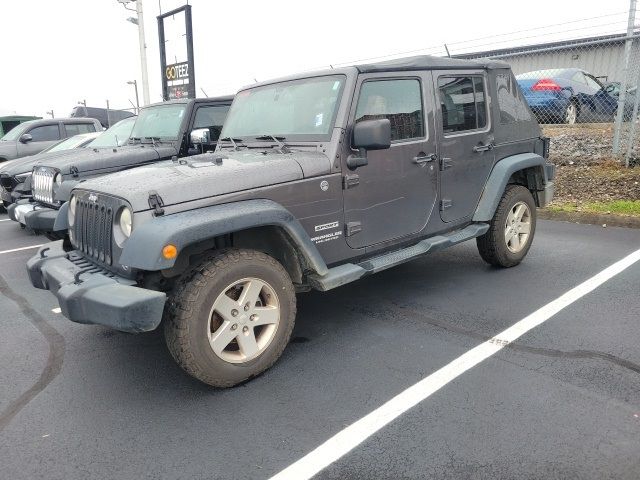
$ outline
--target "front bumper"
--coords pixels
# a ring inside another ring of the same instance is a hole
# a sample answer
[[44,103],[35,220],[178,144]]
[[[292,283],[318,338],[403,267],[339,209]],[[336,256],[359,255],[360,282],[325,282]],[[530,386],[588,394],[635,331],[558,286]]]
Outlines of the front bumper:
[[10,219],[17,222],[24,224],[23,220],[24,218],[24,214],[29,211],[32,211],[34,207],[28,200],[23,200],[16,203],[13,203],[7,207],[7,212]]
[[36,288],[50,290],[57,298],[63,315],[72,321],[77,323],[102,325],[121,331],[134,333],[154,330],[160,324],[166,299],[166,293],[136,287],[134,281],[117,276],[91,263],[75,251],[65,252],[61,241],[57,241],[40,248],[37,254],[26,263],[31,284]]
[[51,208],[38,206],[31,211],[25,212],[23,216],[23,221],[20,221],[28,228],[36,231],[53,232],[56,218],[58,214],[58,210]]

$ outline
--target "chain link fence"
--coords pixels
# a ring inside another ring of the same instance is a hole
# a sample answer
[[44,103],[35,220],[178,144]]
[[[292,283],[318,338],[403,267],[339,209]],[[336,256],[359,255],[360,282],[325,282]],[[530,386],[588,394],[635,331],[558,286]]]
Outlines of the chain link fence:
[[532,45],[525,47],[478,52],[470,54],[454,55],[460,58],[476,58],[485,57],[502,60],[510,64],[527,102],[549,136],[561,147],[575,146],[562,160],[589,157],[589,161],[601,161],[609,158],[623,161],[628,165],[639,164],[640,144],[640,131],[637,127],[640,97],[640,32],[623,33]]

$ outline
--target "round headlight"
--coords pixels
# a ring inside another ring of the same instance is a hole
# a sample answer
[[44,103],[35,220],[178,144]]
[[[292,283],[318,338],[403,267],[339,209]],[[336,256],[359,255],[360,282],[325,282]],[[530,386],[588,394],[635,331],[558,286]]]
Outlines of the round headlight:
[[131,211],[128,207],[124,207],[120,212],[119,219],[119,226],[125,238],[129,238],[131,234],[132,228],[132,215]]
[[54,182],[58,187],[61,186],[63,179],[63,178],[62,174],[58,172],[58,173],[55,174],[54,178]]
[[75,195],[72,195],[69,202],[68,213],[68,223],[70,227],[74,224],[75,218],[77,199]]

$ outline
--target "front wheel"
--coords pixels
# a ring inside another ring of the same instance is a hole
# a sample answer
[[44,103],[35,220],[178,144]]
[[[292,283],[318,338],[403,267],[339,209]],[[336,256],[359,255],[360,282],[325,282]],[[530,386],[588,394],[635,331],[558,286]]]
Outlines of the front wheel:
[[508,185],[500,201],[490,224],[489,230],[483,235],[476,239],[479,252],[482,258],[491,265],[502,267],[511,267],[520,263],[528,252],[534,237],[536,222],[536,206],[531,192],[525,187],[518,185]]
[[165,315],[165,338],[169,351],[180,366],[188,373],[202,382],[218,387],[231,387],[263,372],[279,358],[289,341],[295,320],[296,312],[295,290],[288,274],[281,264],[266,254],[250,250],[226,250],[214,254],[186,273],[178,282],[169,300]]

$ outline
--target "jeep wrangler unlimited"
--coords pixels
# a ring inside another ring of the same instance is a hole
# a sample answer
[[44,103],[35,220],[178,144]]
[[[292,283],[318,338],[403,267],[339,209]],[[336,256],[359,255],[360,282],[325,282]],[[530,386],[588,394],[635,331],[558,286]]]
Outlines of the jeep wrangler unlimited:
[[496,266],[511,267],[521,262],[531,246],[536,226],[536,206],[544,206],[552,198],[554,167],[546,161],[548,145],[528,107],[507,64],[488,60],[469,61],[424,56],[305,74],[253,85],[239,92],[232,103],[216,152],[117,173],[77,185],[56,219],[68,226],[71,246],[58,242],[46,245],[27,264],[32,285],[55,293],[63,314],[74,322],[103,325],[126,332],[150,331],[163,323],[168,349],[182,368],[197,379],[218,387],[231,387],[263,372],[278,359],[290,339],[296,314],[296,293],[311,289],[328,290],[426,254],[476,237],[481,258]]
[[233,97],[229,97],[172,100],[142,108],[136,120],[126,145],[116,148],[92,148],[70,152],[58,158],[35,165],[26,185],[23,189],[29,197],[8,207],[9,217],[31,230],[47,234],[51,238],[63,238],[66,233],[65,228],[55,229],[55,220],[59,207],[68,200],[72,189],[82,181],[109,173],[129,169],[138,166],[170,159],[175,156],[182,157],[215,150],[216,142]]

